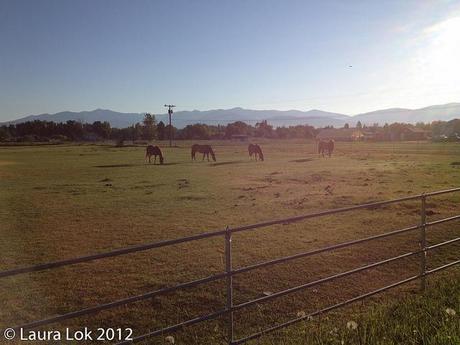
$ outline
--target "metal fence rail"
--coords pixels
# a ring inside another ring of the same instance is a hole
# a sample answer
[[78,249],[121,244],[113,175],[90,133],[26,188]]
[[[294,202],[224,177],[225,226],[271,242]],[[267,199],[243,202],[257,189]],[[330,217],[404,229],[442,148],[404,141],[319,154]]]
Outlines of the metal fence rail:
[[[163,241],[114,250],[107,252],[8,270],[0,272],[0,279],[26,273],[45,270],[123,255],[215,237],[225,237],[225,271],[221,273],[157,290],[107,303],[32,322],[14,327],[15,330],[24,329],[30,329],[87,315],[148,299],[160,295],[224,279],[226,280],[226,308],[151,332],[136,337],[129,341],[123,341],[116,345],[122,345],[140,341],[155,336],[173,332],[183,327],[218,318],[223,316],[227,317],[228,333],[227,340],[230,345],[241,344],[270,332],[283,328],[311,317],[349,304],[372,296],[398,286],[420,279],[421,289],[425,289],[425,280],[426,276],[451,267],[460,263],[460,259],[439,267],[430,270],[426,269],[426,252],[460,241],[460,237],[429,246],[426,245],[426,228],[460,219],[460,214],[430,222],[426,222],[426,197],[458,192],[460,188],[449,189],[385,201],[376,202],[319,212],[243,226],[208,232],[172,240]],[[412,200],[420,200],[420,224],[356,240],[349,241],[267,261],[236,269],[232,269],[232,233],[247,231],[279,224],[288,224],[314,218],[365,209],[373,209],[387,205]],[[375,240],[410,232],[418,229],[420,233],[419,250],[406,253],[370,264],[316,280],[242,303],[234,306],[233,299],[233,277],[239,274],[274,265]],[[233,313],[239,310],[327,282],[344,277],[413,256],[420,256],[420,270],[419,274],[345,301],[316,311],[308,315],[296,318],[240,339],[234,339],[234,326]]]

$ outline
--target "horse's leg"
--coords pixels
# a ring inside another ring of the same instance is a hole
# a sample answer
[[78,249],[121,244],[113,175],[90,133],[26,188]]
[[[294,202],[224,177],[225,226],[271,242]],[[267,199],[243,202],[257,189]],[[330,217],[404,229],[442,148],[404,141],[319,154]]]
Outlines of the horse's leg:
[[156,154],[154,157],[154,164],[156,164],[156,160],[157,156]]
[[207,154],[203,153],[203,156],[202,161],[204,161],[205,155]]

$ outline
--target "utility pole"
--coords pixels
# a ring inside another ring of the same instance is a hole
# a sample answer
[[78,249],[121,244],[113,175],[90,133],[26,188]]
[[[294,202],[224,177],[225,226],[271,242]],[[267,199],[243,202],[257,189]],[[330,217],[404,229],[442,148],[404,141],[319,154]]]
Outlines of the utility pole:
[[172,147],[172,130],[171,117],[173,113],[173,109],[172,108],[176,106],[174,105],[166,105],[166,104],[163,106],[168,107],[169,123],[169,146]]

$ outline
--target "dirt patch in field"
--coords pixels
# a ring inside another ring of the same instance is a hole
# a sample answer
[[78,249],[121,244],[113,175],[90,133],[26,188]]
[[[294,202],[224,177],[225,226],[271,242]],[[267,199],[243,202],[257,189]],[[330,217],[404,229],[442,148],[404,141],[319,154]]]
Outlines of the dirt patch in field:
[[189,187],[190,182],[188,181],[190,180],[184,179],[179,179],[177,180],[178,182],[178,189],[186,188]]
[[324,177],[322,175],[318,174],[312,174],[310,177],[310,182],[319,182],[324,180]]
[[270,187],[269,185],[265,185],[263,186],[251,187],[237,188],[243,191],[253,191],[261,189],[264,189]]
[[189,195],[187,196],[182,196],[177,199],[181,200],[190,201],[196,201],[205,200],[208,198],[204,196]]
[[19,163],[16,162],[8,161],[7,161],[0,161],[0,166],[14,165]]
[[146,184],[148,185],[136,186],[135,186],[130,189],[144,189],[155,188],[163,186],[165,186],[165,184]]
[[287,180],[287,181],[295,183],[306,184],[310,183],[309,182],[305,180],[297,178],[290,178],[288,179]]

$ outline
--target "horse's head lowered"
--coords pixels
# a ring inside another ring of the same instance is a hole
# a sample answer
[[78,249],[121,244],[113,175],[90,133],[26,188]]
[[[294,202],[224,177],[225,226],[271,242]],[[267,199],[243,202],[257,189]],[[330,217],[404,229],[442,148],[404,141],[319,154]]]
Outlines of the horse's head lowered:
[[258,147],[259,159],[262,161],[264,161],[264,156],[262,151],[259,145]]
[[209,153],[210,153],[213,160],[214,161],[216,161],[215,153],[214,152],[210,146],[209,149]]

